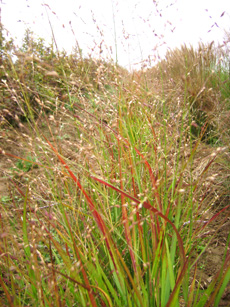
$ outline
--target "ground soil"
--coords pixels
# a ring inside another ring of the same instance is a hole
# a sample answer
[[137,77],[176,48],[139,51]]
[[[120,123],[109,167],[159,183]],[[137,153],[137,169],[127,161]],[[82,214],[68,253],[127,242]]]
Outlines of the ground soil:
[[[202,256],[199,263],[196,279],[200,282],[199,286],[204,288],[208,286],[221,267],[226,250],[226,244],[230,231],[230,208],[221,214],[214,222],[207,227],[207,235],[211,235],[215,234],[214,238]],[[0,140],[0,144],[1,150],[16,156],[22,157],[26,157],[27,153],[23,143],[22,142],[22,134],[25,132],[23,128],[5,129],[1,129]],[[3,200],[10,196],[10,192],[14,187],[10,179],[12,176],[12,169],[15,165],[17,159],[1,154],[0,155],[0,205]],[[227,285],[219,306],[221,307],[230,306],[230,285]],[[31,176],[38,175],[38,169],[32,169],[29,171]],[[23,172],[18,172],[17,178],[20,182],[20,175],[23,179]],[[229,204],[229,199],[225,201],[225,206]],[[15,129],[17,129],[17,133],[15,133]],[[72,137],[77,138],[73,134]]]

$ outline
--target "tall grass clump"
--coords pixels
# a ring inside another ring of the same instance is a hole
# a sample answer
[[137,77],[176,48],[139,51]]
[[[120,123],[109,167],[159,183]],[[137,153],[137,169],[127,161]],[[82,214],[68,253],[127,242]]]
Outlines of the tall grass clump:
[[[33,51],[23,51],[14,62],[8,53],[4,60],[5,75],[1,85],[5,92],[3,110],[5,142],[0,154],[7,162],[12,161],[14,166],[3,172],[9,183],[9,197],[1,200],[0,273],[1,294],[0,301],[2,305],[21,306],[218,306],[230,279],[230,258],[227,239],[223,262],[207,287],[203,287],[197,275],[201,259],[219,229],[226,219],[222,220],[215,232],[210,231],[213,224],[228,208],[229,190],[223,183],[229,181],[229,146],[226,142],[228,126],[221,132],[217,117],[210,117],[214,110],[219,110],[218,116],[223,120],[226,111],[224,103],[230,98],[226,93],[222,101],[217,82],[226,82],[217,74],[211,46],[200,46],[197,51],[185,47],[167,54],[166,59],[151,71],[130,73],[111,62],[98,61],[91,58],[84,59],[76,53],[70,56],[54,53],[52,49],[44,49],[43,45],[35,44],[37,54]],[[14,142],[19,145],[16,151],[8,152]],[[10,109],[9,97],[17,107]],[[206,108],[208,98],[213,105]],[[192,127],[200,127],[200,131],[194,132]],[[211,81],[213,87],[208,89]]]

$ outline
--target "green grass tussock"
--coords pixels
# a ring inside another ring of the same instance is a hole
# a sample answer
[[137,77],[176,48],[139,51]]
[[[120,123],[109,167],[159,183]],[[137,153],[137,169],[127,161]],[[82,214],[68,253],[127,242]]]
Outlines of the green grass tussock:
[[77,50],[70,55],[55,51],[53,46],[45,47],[43,40],[33,40],[28,29],[22,48],[17,49],[12,42],[7,45],[2,39],[1,54],[1,79],[0,88],[2,95],[0,111],[2,139],[1,158],[4,164],[3,175],[9,186],[7,193],[1,197],[0,232],[0,305],[18,306],[218,306],[225,294],[230,278],[229,236],[224,239],[222,261],[204,287],[201,272],[210,247],[227,221],[229,210],[229,169],[230,163],[229,140],[229,75],[227,66],[228,55],[213,45],[201,45],[196,49],[186,46],[168,52],[163,60],[152,68],[131,73],[111,62],[86,58]]

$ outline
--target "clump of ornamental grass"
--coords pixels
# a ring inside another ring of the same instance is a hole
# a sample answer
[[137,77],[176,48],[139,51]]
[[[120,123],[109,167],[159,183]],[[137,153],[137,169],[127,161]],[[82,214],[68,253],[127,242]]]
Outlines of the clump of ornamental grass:
[[[74,94],[76,101],[71,100],[71,109],[64,104],[53,116],[43,112],[37,121],[29,122],[29,130],[24,123],[26,141],[31,157],[29,163],[36,165],[35,174],[25,171],[25,181],[12,181],[15,187],[11,197],[11,211],[3,202],[1,217],[1,274],[0,281],[4,294],[1,298],[1,303],[13,306],[37,305],[52,306],[184,306],[209,306],[213,304],[217,307],[229,279],[229,253],[227,249],[220,269],[204,291],[197,279],[197,266],[202,255],[215,234],[208,235],[211,224],[227,207],[224,206],[207,219],[206,213],[217,203],[220,196],[213,200],[209,198],[210,185],[216,192],[215,178],[221,176],[215,163],[219,156],[227,154],[227,148],[221,147],[203,152],[202,138],[205,130],[195,139],[191,135],[192,119],[185,103],[172,121],[166,100],[159,95],[158,102],[150,101],[148,92],[144,93],[144,88],[132,82],[132,87],[124,88],[124,83],[117,78],[104,93],[98,89],[97,96],[84,97],[80,94]],[[202,254],[197,252],[197,245],[202,243],[204,247]],[[0,152],[10,158],[20,158],[4,151]],[[210,179],[214,169],[217,173]],[[17,193],[20,201],[14,200]],[[44,131],[42,123],[48,126]],[[141,100],[136,93],[141,93]],[[21,161],[28,162],[28,157]]]
[[[216,46],[213,41],[211,44],[204,44],[200,43],[197,49],[191,46],[189,47],[185,45],[167,52],[164,60],[160,61],[156,66],[147,71],[147,76],[141,78],[152,95],[149,97],[155,97],[157,101],[157,92],[164,96],[172,116],[180,110],[182,105],[186,103],[188,108],[191,112],[192,119],[194,122],[192,129],[192,134],[196,137],[201,135],[203,127],[206,126],[202,141],[204,141],[208,144],[228,144],[226,140],[229,130],[229,122],[226,117],[229,112],[229,97],[230,95],[229,88],[228,53],[224,48],[226,46]],[[225,133],[220,133],[221,130]]]
[[[206,110],[207,104],[205,100],[212,91],[210,81],[217,82],[216,63],[213,58],[212,46],[203,46],[197,51],[185,47],[167,54],[166,59],[151,71],[130,74],[115,64],[83,58],[81,53],[69,56],[45,47],[40,41],[32,41],[28,31],[20,54],[16,51],[18,59],[14,63],[9,56],[4,63],[4,81],[1,85],[4,92],[4,117],[10,130],[9,113],[20,128],[13,131],[19,154],[7,152],[7,146],[1,149],[1,156],[10,158],[17,166],[5,173],[14,188],[10,188],[10,198],[1,202],[0,270],[1,304],[12,306],[40,305],[45,306],[184,306],[218,306],[229,280],[230,257],[227,243],[223,262],[210,283],[205,290],[197,276],[199,263],[215,234],[209,230],[212,224],[228,207],[225,202],[228,189],[222,183],[229,181],[229,149],[226,144],[228,125],[223,132],[209,114],[218,109],[220,114],[227,114],[218,104],[219,90],[225,81],[221,80],[212,97],[210,109]],[[220,142],[213,142],[216,148],[204,141],[211,126]],[[202,252],[198,251],[197,245],[203,245]],[[10,101],[14,101],[16,108],[11,108]],[[198,116],[206,112],[203,119]]]

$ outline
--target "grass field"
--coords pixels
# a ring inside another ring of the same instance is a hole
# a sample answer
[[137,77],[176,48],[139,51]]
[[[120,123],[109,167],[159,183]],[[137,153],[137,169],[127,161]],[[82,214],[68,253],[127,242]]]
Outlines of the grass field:
[[0,182],[1,199],[0,230],[0,302],[2,306],[210,306],[227,306],[230,300],[229,208],[230,162],[230,119],[230,103],[229,52],[223,47],[200,44],[197,49],[186,45],[168,52],[165,58],[152,68],[131,72],[112,62],[83,57],[78,52],[68,55],[45,46],[42,40],[32,39],[28,30],[23,47],[18,49],[2,37],[1,51],[0,164],[2,178]]

